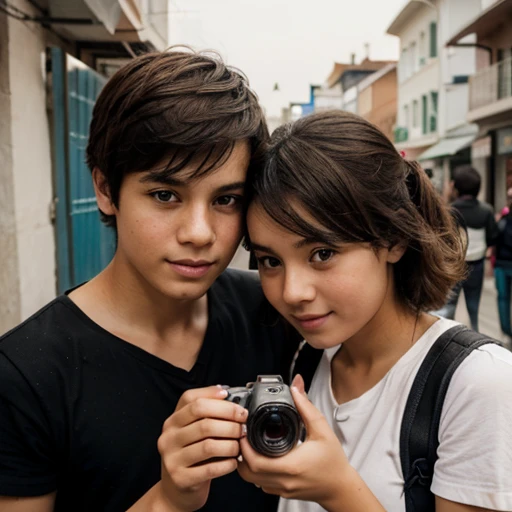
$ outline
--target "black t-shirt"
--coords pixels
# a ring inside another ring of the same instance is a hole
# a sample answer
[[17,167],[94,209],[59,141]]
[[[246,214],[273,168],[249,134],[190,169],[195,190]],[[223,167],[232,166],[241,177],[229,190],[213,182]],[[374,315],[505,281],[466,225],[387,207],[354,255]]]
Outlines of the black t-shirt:
[[[172,414],[182,393],[190,388],[219,384],[239,386],[254,380],[258,374],[286,374],[298,341],[297,335],[282,323],[264,300],[257,276],[248,272],[228,270],[221,275],[209,291],[209,321],[203,345],[195,365],[189,373],[107,332],[92,321],[66,296],[59,297],[15,329],[0,338],[0,495],[17,496],[38,496],[57,490],[56,512],[100,511],[124,512],[160,479],[160,459],[156,444],[165,419]],[[225,512],[234,511],[258,512],[275,510],[276,499],[242,480],[236,471],[213,481],[205,511]]]

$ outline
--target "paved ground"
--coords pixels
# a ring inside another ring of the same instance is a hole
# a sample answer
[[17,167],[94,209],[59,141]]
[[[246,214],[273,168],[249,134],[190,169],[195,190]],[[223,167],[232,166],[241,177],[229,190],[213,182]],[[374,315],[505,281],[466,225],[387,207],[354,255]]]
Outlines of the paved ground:
[[[499,318],[497,308],[497,299],[495,285],[493,277],[486,277],[484,281],[484,287],[479,312],[479,331],[507,344],[509,343],[501,331],[499,323]],[[469,317],[466,308],[464,298],[462,293],[457,307],[455,319],[460,322],[469,325]]]

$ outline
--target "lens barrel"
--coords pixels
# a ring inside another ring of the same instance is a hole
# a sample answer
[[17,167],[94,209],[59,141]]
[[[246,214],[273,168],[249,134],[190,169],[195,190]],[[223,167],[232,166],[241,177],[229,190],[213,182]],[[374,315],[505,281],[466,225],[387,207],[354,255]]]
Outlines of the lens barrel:
[[274,457],[282,456],[290,451],[296,444],[300,438],[301,430],[301,419],[296,409],[286,404],[280,402],[272,403],[267,402],[251,414],[250,414],[247,425],[247,433],[248,441],[254,449],[265,456]]

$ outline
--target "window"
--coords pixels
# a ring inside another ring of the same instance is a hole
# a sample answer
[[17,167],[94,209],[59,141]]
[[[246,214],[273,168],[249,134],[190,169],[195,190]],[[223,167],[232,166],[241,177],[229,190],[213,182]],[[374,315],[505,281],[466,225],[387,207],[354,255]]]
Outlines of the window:
[[412,73],[416,72],[417,71],[419,66],[418,65],[419,63],[417,57],[417,47],[416,42],[412,42],[410,46],[410,51],[411,69]]
[[430,25],[430,57],[432,58],[437,57],[437,23],[435,22],[431,22]]
[[407,49],[403,49],[402,51],[401,64],[401,75],[402,81],[406,80],[407,79],[409,75],[408,66],[408,54]]
[[422,31],[420,34],[419,43],[419,67],[421,67],[425,65],[426,61],[425,54],[426,56],[425,39],[425,32]]
[[409,109],[408,105],[404,105],[403,109],[404,121],[404,127],[408,128],[409,126]]
[[419,107],[418,102],[417,100],[413,100],[412,105],[412,124],[413,128],[417,128],[418,127],[419,119]]
[[427,119],[428,111],[427,96],[423,94],[422,99],[422,133],[425,134],[427,133]]
[[431,91],[431,102],[430,125],[430,132],[434,132],[437,131],[437,122],[438,100],[438,92],[436,91]]

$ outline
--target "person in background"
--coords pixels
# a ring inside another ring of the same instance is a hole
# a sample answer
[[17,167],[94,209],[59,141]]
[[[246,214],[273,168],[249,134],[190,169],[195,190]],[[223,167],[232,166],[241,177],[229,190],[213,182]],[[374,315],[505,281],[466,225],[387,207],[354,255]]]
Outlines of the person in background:
[[497,293],[498,310],[501,330],[507,336],[509,347],[512,341],[511,308],[512,268],[512,215],[510,211],[510,203],[512,199],[512,189],[507,190],[508,205],[502,209],[502,215],[498,222],[498,227],[499,233],[497,237],[493,256],[495,281]]
[[[455,318],[456,304],[451,299],[455,296],[459,296],[463,281],[457,282],[450,292],[447,300],[443,307],[438,310],[432,312],[432,313],[445,318],[453,320]],[[451,208],[449,210],[458,227],[460,235],[467,246],[467,228],[464,219],[457,209]],[[432,168],[425,168],[424,171],[431,181],[434,175]]]
[[456,168],[454,172],[450,195],[452,208],[458,211],[466,224],[468,240],[466,255],[466,262],[468,266],[468,274],[462,285],[454,289],[451,296],[447,302],[448,307],[455,311],[461,291],[463,290],[472,330],[478,331],[478,315],[484,277],[484,264],[487,251],[495,242],[498,232],[498,227],[491,206],[477,199],[481,185],[481,176],[473,167],[466,165]]

